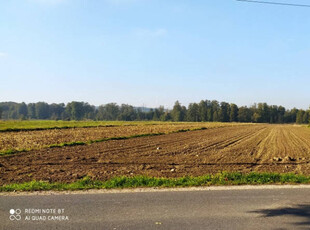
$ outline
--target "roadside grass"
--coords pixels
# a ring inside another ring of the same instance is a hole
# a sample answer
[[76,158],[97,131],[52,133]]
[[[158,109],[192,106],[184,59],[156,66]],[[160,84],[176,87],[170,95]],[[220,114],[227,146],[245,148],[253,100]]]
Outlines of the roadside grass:
[[[41,147],[40,149],[49,148],[59,148],[67,146],[85,145],[89,145],[95,143],[108,141],[113,140],[122,140],[136,138],[145,137],[156,136],[174,133],[185,132],[203,130],[208,129],[205,127],[200,127],[202,128],[184,129],[183,129],[166,133],[152,133],[140,134],[128,136],[112,137],[93,140],[82,142],[84,141],[69,142],[57,144],[54,144],[46,146]],[[11,155],[17,153],[23,152],[27,152],[33,150],[39,150],[37,149],[11,149],[0,152],[0,156]]]
[[221,172],[223,173],[212,174],[196,177],[187,176],[178,178],[161,178],[142,176],[127,177],[127,176],[116,177],[106,181],[93,180],[87,177],[72,183],[62,183],[56,182],[52,183],[43,181],[33,181],[16,184],[9,184],[0,186],[0,192],[25,191],[47,191],[51,190],[58,191],[68,190],[72,191],[77,190],[100,189],[111,189],[134,188],[140,188],[153,187],[164,188],[187,187],[229,185],[251,185],[274,184],[310,184],[310,176],[300,175],[289,173],[284,174],[274,173],[263,173],[253,172],[248,174],[244,174],[239,172]]

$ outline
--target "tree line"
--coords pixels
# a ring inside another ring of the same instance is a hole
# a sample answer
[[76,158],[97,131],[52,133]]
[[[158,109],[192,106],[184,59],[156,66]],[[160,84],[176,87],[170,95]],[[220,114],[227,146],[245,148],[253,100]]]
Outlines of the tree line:
[[58,104],[50,104],[43,102],[32,103],[0,102],[0,118],[5,120],[14,119],[39,119],[62,120],[113,120],[132,121],[143,120],[166,121],[175,121],[179,122],[183,121],[198,122],[243,122],[266,123],[290,123],[309,124],[310,116],[310,110],[296,109],[287,110],[283,106],[269,105],[266,103],[261,103],[255,104],[249,107],[245,106],[238,107],[235,103],[220,102],[213,100],[203,100],[198,103],[190,103],[187,107],[182,105],[177,100],[171,110],[165,109],[162,105],[158,108],[150,109],[136,107],[126,104],[119,105],[115,103],[110,103],[97,107],[84,102],[78,102],[74,101],[66,104],[62,103]]

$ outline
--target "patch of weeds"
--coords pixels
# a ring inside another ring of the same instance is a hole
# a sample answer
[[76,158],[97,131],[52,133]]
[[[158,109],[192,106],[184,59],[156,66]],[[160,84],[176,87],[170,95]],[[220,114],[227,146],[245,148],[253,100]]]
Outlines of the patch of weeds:
[[188,176],[176,178],[162,178],[143,176],[143,175],[131,177],[125,176],[115,177],[111,179],[104,181],[93,180],[87,176],[82,179],[72,183],[60,183],[56,182],[52,183],[43,181],[32,181],[19,184],[9,184],[0,186],[0,192],[21,191],[30,191],[53,190],[74,190],[97,189],[135,188],[140,187],[160,187],[164,188],[179,187],[205,186],[216,185],[246,185],[269,184],[310,184],[310,176],[300,175],[289,173],[284,174],[274,173],[263,173],[253,172],[248,174],[244,174],[239,172],[221,172],[223,173],[209,174],[203,176],[195,177]]
[[70,142],[66,143],[54,144],[48,146],[48,148],[54,148],[68,146],[73,146],[82,145],[86,145],[86,143],[84,142],[78,141],[76,142]]
[[22,152],[26,152],[30,150],[27,149],[11,149],[7,150],[0,152],[0,156],[12,155],[18,153]]

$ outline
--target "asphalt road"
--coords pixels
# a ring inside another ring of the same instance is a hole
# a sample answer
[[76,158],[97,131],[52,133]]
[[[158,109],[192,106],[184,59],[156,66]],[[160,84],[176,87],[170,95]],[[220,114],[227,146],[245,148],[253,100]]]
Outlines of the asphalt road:
[[310,188],[282,188],[267,189],[236,189],[189,191],[171,191],[149,192],[111,193],[79,194],[25,195],[12,196],[0,195],[0,229],[110,229],[114,230],[123,229],[157,229],[196,229],[260,229],[310,229]]

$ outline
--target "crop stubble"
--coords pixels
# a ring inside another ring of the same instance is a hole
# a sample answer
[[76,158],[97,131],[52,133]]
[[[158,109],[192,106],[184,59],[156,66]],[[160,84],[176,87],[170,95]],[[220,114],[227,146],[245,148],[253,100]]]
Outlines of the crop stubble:
[[227,127],[181,133],[176,133],[159,136],[147,137],[124,140],[115,140],[83,146],[75,146],[51,149],[36,150],[0,158],[0,169],[1,175],[0,184],[30,181],[34,179],[55,182],[71,182],[86,176],[96,179],[104,180],[115,176],[126,175],[144,175],[160,177],[176,177],[189,175],[196,176],[224,171],[230,171],[249,172],[253,171],[262,172],[292,172],[306,174],[310,174],[310,129],[298,126],[288,125],[272,125],[261,124],[253,125]]
[[234,123],[172,123],[148,125],[144,125],[142,121],[142,125],[112,126],[114,127],[96,127],[80,128],[58,129],[40,130],[16,132],[0,132],[0,152],[4,152],[8,150],[33,149],[40,149],[55,144],[67,143],[80,141],[84,142],[106,138],[126,136],[146,134],[167,133],[183,129],[192,129],[204,127],[209,128],[238,125],[240,124]]

